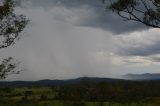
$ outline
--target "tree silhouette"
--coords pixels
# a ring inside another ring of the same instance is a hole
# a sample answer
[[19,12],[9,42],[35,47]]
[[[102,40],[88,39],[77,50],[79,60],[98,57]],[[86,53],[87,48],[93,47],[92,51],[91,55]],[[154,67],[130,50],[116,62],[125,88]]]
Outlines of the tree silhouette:
[[108,1],[109,1],[109,6],[108,4],[106,8],[117,14],[126,21],[130,21],[130,20],[139,22],[148,26],[155,28],[160,28],[160,0],[107,0],[102,0],[105,4],[105,2],[108,3]]
[[[0,3],[0,49],[9,47],[10,46],[14,44],[16,40],[20,39],[21,35],[21,33],[26,26],[29,21],[24,15],[20,14],[20,16],[18,13],[18,15],[14,13],[14,9],[15,5],[13,1],[11,0],[1,0]],[[16,63],[13,63],[13,58],[11,57],[8,58],[3,60],[0,65],[0,79],[2,79],[6,78],[7,75],[15,73],[19,73],[19,71],[15,71],[14,69],[16,68]]]

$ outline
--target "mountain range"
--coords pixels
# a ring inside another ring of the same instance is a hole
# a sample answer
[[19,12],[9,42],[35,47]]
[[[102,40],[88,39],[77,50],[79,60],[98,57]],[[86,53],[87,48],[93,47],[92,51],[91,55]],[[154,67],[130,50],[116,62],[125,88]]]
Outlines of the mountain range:
[[47,79],[36,81],[0,81],[0,87],[24,87],[41,86],[60,86],[68,84],[86,83],[90,83],[107,82],[121,82],[133,80],[134,81],[141,81],[156,80],[160,81],[160,74],[158,73],[150,74],[152,73],[146,73],[144,74],[127,74],[122,76],[121,79],[107,78],[90,77],[82,77],[74,79],[62,80],[51,80]]
[[146,73],[142,74],[127,74],[121,77],[125,78],[123,79],[134,80],[160,80],[160,73]]
[[69,84],[85,83],[91,83],[106,82],[114,82],[123,81],[123,79],[119,79],[105,78],[89,77],[82,77],[80,78],[73,79],[63,80],[51,80],[47,79],[36,81],[0,81],[0,87],[25,87],[40,86],[59,86]]

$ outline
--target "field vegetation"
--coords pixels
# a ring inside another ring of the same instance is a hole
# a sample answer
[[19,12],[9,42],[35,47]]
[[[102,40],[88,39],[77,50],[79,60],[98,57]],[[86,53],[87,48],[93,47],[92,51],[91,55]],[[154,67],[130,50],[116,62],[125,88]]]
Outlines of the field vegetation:
[[160,95],[159,88],[160,90],[160,85],[159,81],[129,81],[107,82],[99,82],[97,83],[89,81],[81,81],[81,82],[74,84],[69,84],[58,86],[40,86],[18,87],[10,87],[0,88],[0,106],[160,106]]

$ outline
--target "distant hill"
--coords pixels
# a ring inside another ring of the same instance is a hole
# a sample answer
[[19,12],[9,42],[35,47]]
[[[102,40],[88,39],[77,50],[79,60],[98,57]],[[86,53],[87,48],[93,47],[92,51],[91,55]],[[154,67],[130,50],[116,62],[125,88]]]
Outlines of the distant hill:
[[160,73],[156,73],[152,74],[150,73],[147,73],[143,74],[127,74],[123,76],[124,79],[135,80],[160,80]]
[[57,85],[59,86],[69,84],[84,83],[92,83],[105,82],[103,81],[110,82],[114,82],[123,81],[122,79],[118,79],[106,78],[98,78],[94,77],[96,78],[85,77],[81,77],[81,78],[74,79],[62,80],[51,80],[45,79],[47,80],[32,81],[1,81],[0,83],[0,87],[24,87],[39,86],[53,86]]
[[46,79],[37,81],[0,81],[0,87],[24,87],[41,86],[60,86],[68,84],[86,83],[91,83],[108,82],[126,82],[124,81],[128,82],[130,80],[139,80],[143,81],[150,80],[158,80],[159,82],[160,78],[160,74],[154,74],[147,73],[143,74],[127,74],[122,77],[125,79],[119,79],[105,78],[89,77],[82,77],[74,79],[62,80],[50,80]]

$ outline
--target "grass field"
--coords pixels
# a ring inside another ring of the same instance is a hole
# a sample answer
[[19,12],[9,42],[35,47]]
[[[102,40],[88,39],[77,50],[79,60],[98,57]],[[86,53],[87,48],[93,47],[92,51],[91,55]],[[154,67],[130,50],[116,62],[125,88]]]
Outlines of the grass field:
[[58,100],[56,97],[58,94],[57,90],[55,88],[49,87],[22,87],[20,88],[1,88],[0,91],[0,106],[160,106],[160,98],[156,98],[152,99],[152,102],[148,103],[142,102],[144,103],[125,103],[107,102],[96,102],[98,101],[92,102],[87,101],[81,100],[83,101],[67,100]]

